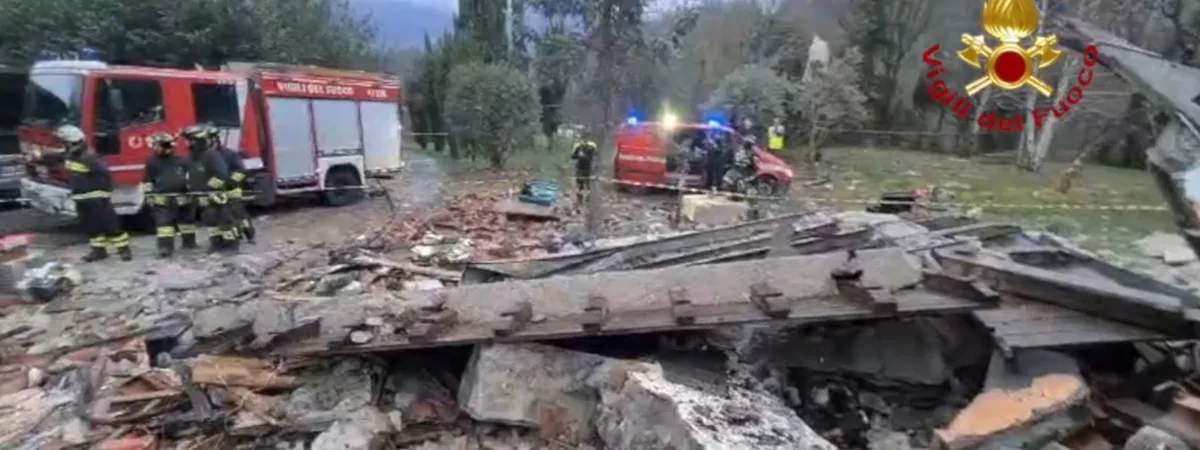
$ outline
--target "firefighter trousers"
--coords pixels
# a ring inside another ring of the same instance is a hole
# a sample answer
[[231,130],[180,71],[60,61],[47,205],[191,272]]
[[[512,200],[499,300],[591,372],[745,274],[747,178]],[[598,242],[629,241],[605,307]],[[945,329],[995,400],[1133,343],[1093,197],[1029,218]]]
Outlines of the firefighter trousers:
[[159,255],[165,257],[170,256],[174,253],[176,233],[179,235],[183,248],[194,248],[196,244],[196,238],[195,213],[187,196],[173,195],[169,197],[151,197],[153,202],[153,214],[156,227],[157,245]]
[[228,191],[227,195],[229,199],[229,208],[237,230],[239,237],[251,243],[255,242],[256,231],[246,206],[246,202],[241,188],[237,188],[232,190]]
[[84,194],[77,197],[75,201],[76,212],[89,237],[89,245],[91,249],[90,259],[94,260],[106,258],[109,251],[116,251],[125,259],[131,259],[130,242],[130,236],[122,230],[120,218],[112,206],[111,199],[108,195],[101,196],[97,195],[79,199],[90,194]]
[[236,250],[238,242],[238,232],[229,205],[229,199],[225,193],[214,193],[200,199],[199,204],[200,221],[207,231],[210,249],[214,251],[225,250]]

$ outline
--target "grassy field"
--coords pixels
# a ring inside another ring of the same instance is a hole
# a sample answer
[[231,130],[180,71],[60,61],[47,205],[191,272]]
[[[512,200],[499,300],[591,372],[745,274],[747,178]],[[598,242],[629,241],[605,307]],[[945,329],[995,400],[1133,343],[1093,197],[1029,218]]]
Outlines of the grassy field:
[[[940,185],[954,194],[954,201],[968,205],[960,210],[969,210],[972,203],[991,203],[1033,205],[1025,208],[982,207],[983,219],[1017,223],[1030,228],[1046,230],[1075,239],[1089,248],[1124,253],[1131,252],[1133,242],[1153,232],[1174,230],[1168,213],[1164,211],[1132,211],[1054,208],[1058,205],[1094,206],[1099,205],[1165,205],[1149,174],[1143,171],[1088,165],[1067,195],[1056,189],[1065,165],[1048,164],[1041,173],[1022,172],[1011,165],[983,163],[947,155],[883,149],[835,148],[824,151],[834,181],[830,185],[807,188],[795,186],[790,194],[794,197],[830,198],[844,201],[835,205],[843,209],[862,209],[864,200],[875,201],[883,192],[903,190]],[[552,152],[540,149],[515,153],[507,164],[506,170],[530,172],[530,176],[548,177],[566,181],[572,172],[567,150]],[[487,170],[486,161],[451,161],[446,153],[425,150],[453,173]],[[802,182],[806,171],[795,164],[798,182]],[[801,161],[799,155],[784,155],[788,161]]]
[[874,199],[883,192],[941,185],[954,193],[956,202],[968,204],[983,202],[1034,205],[1028,208],[982,208],[986,220],[1010,221],[1072,237],[1091,248],[1112,250],[1121,253],[1129,252],[1134,241],[1156,231],[1173,231],[1170,215],[1164,211],[1122,211],[1053,209],[1055,205],[1093,206],[1118,204],[1165,205],[1149,174],[1143,171],[1088,165],[1066,195],[1059,193],[1057,186],[1066,165],[1049,164],[1040,174],[1021,171],[1010,165],[987,164],[945,155],[893,150],[842,148],[823,152],[832,166],[833,182],[831,186],[798,192],[793,195],[830,196],[839,199]]

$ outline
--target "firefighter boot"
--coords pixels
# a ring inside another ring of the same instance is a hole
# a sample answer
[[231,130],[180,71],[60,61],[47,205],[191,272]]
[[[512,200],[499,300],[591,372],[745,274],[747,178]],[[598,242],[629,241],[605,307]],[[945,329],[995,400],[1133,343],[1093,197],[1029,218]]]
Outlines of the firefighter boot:
[[117,251],[122,261],[131,261],[133,257],[132,258],[132,253],[130,245],[125,245],[118,248]]
[[198,247],[195,233],[181,233],[181,248],[186,249],[195,249]]
[[170,237],[159,237],[157,243],[158,250],[158,254],[160,258],[168,258],[172,256],[174,252],[174,236]]
[[94,262],[103,260],[108,258],[108,253],[106,248],[102,247],[92,246],[89,253],[82,257],[82,261],[86,263]]
[[239,252],[241,238],[235,226],[231,231],[224,233],[222,237],[223,243],[221,247],[221,252],[228,254],[235,254]]
[[256,235],[256,230],[253,225],[248,219],[242,223],[241,232],[242,236],[245,238],[246,242],[252,245],[256,243],[255,239]]
[[216,253],[222,250],[224,246],[224,239],[220,236],[208,236],[209,244],[208,253]]

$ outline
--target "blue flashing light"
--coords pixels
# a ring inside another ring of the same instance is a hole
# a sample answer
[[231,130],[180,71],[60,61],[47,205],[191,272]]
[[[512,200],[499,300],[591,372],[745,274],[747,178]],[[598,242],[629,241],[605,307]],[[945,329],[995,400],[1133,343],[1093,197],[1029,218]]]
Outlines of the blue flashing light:
[[717,128],[721,127],[721,125],[719,121],[715,120],[710,120],[707,122],[707,126],[711,128]]
[[639,121],[636,117],[629,117],[626,122],[628,124],[632,126],[634,126],[638,125]]
[[79,53],[79,59],[82,60],[94,61],[98,61],[102,60],[102,54],[97,50],[90,48],[82,48]]

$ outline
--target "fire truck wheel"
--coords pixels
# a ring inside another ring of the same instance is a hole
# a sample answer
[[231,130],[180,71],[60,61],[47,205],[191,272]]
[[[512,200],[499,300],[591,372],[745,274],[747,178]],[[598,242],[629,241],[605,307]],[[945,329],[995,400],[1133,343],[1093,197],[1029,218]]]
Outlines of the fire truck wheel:
[[326,177],[325,183],[326,189],[323,193],[325,203],[331,206],[343,206],[352,204],[358,202],[364,197],[365,192],[362,188],[362,183],[357,173],[352,169],[344,167],[337,167],[330,170]]

